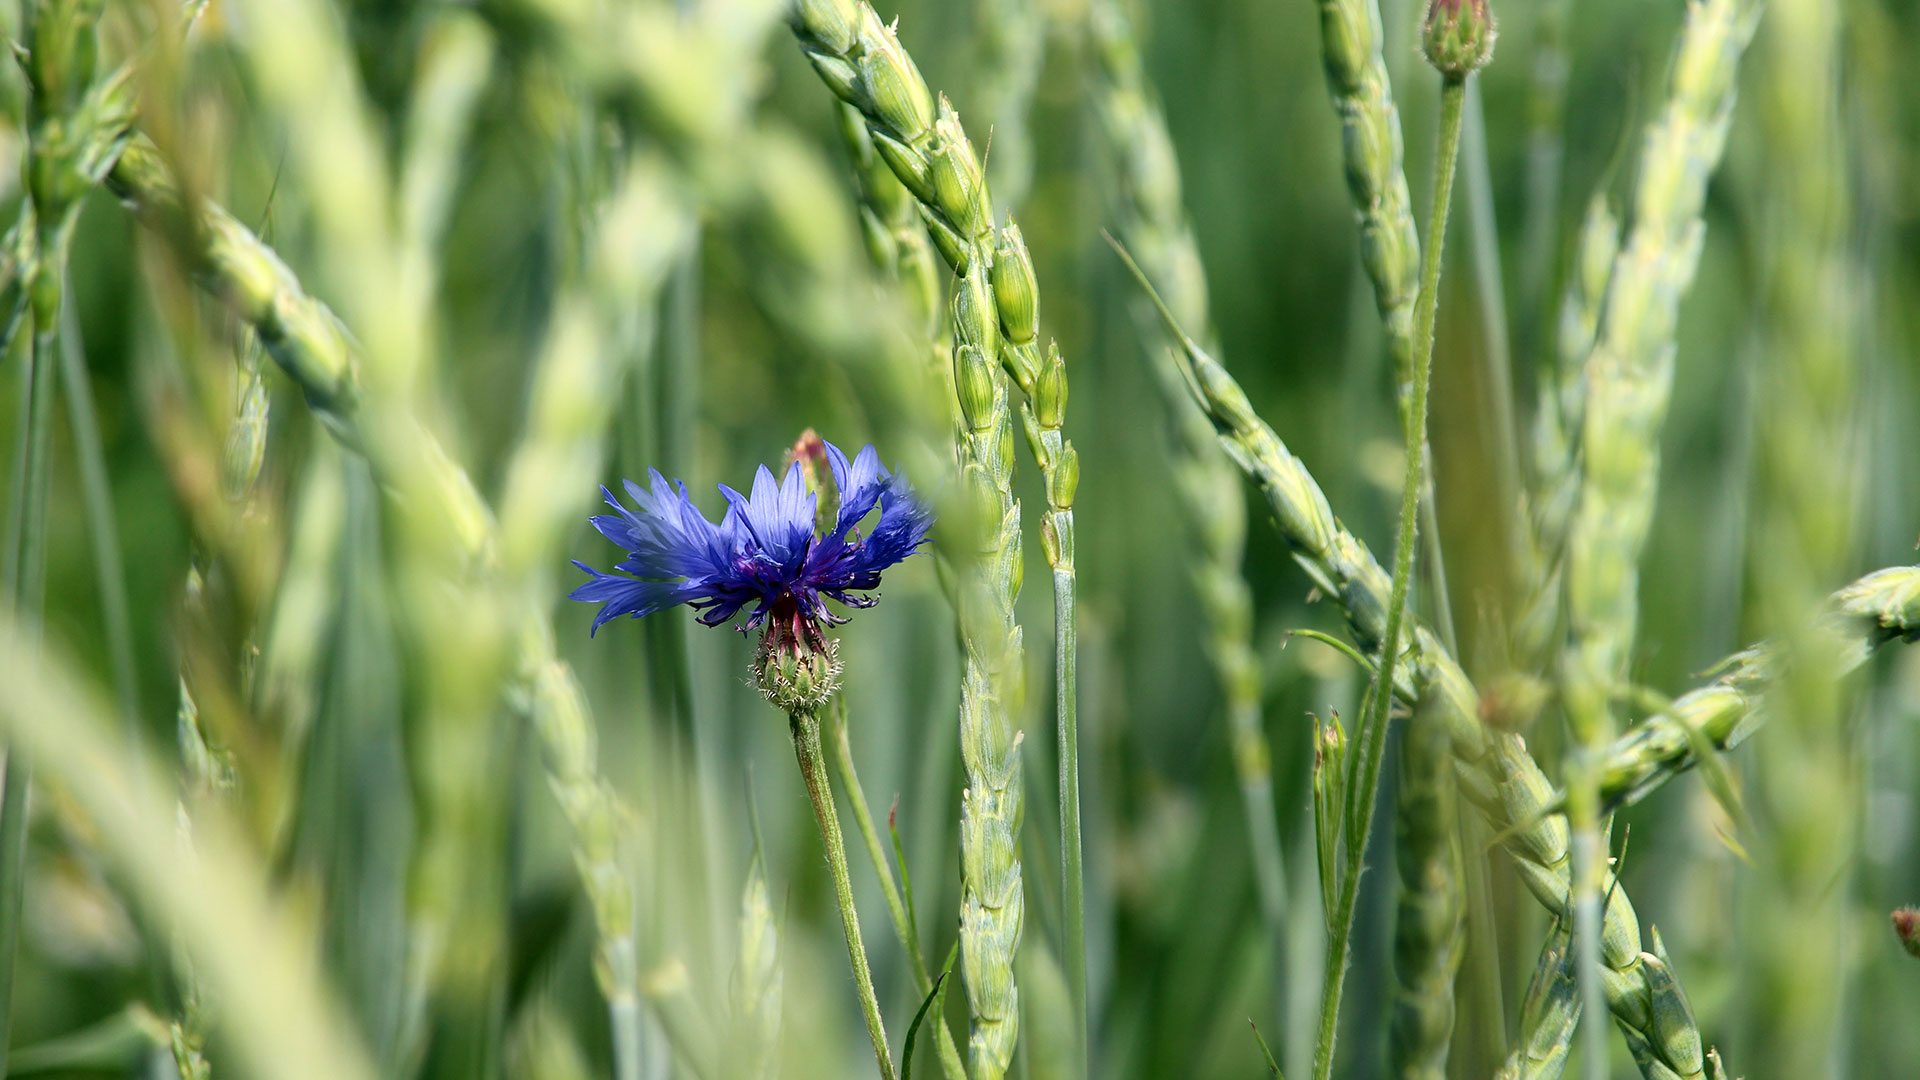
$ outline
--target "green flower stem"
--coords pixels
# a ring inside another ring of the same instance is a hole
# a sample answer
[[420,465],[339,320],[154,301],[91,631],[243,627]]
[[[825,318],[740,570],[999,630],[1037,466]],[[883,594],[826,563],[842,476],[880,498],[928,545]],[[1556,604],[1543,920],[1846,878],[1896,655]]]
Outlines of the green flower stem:
[[100,429],[89,382],[77,311],[69,290],[60,312],[62,338],[59,349],[61,377],[76,454],[107,641],[107,650],[120,712],[130,738],[142,737],[137,710],[137,684],[125,571]]
[[1315,1080],[1327,1080],[1331,1076],[1339,1006],[1350,951],[1354,913],[1384,751],[1412,565],[1419,497],[1424,483],[1424,446],[1435,316],[1445,233],[1462,125],[1466,80],[1448,77],[1442,87],[1440,129],[1428,242],[1422,260],[1421,283],[1414,314],[1414,356],[1410,401],[1406,416],[1406,468],[1391,590],[1375,682],[1370,691],[1370,710],[1360,735],[1365,744],[1355,787],[1350,787],[1346,863],[1331,927],[1320,1023],[1313,1068]]
[[[906,907],[884,844],[875,826],[868,801],[857,773],[851,749],[844,695],[837,695],[831,708],[831,739],[836,765],[846,786],[848,799],[877,875],[897,936],[908,957],[917,990],[923,997],[932,991],[932,980],[911,914]],[[937,1033],[939,1058],[949,1080],[966,1080],[964,1065],[944,1017],[932,1017]]]
[[819,718],[812,712],[790,713],[790,729],[798,764],[814,810],[832,876],[850,963],[882,1080],[895,1080],[895,1073],[861,935],[842,836],[822,748]]
[[[7,587],[36,648],[44,588],[45,523],[50,481],[51,417],[55,375],[51,345],[51,335],[36,334],[28,362],[29,399],[27,452],[21,463],[22,520],[7,565]],[[28,760],[9,746],[4,769],[4,793],[0,797],[0,1061],[9,1046],[13,978],[23,900],[28,801],[32,772]]]

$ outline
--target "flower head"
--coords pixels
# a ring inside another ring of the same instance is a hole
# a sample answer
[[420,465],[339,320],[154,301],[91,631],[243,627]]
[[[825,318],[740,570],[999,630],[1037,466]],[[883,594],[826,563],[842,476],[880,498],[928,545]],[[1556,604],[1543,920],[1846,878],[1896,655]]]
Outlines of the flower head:
[[[629,554],[610,574],[575,561],[591,578],[569,594],[572,600],[601,604],[591,629],[623,614],[637,618],[683,604],[699,610],[701,624],[716,626],[751,608],[740,628],[744,633],[773,620],[768,637],[826,652],[820,627],[847,621],[825,604],[828,598],[848,608],[871,607],[884,570],[912,554],[926,540],[933,514],[913,496],[903,477],[887,472],[870,444],[851,461],[833,444],[821,442],[838,502],[837,510],[816,524],[817,493],[809,490],[802,463],[793,461],[780,483],[766,466],[759,467],[749,496],[721,484],[728,509],[717,526],[694,504],[685,487],[650,469],[650,491],[628,480],[624,488],[638,509],[632,511],[603,487],[606,502],[618,513],[591,518],[594,528]],[[879,517],[865,536],[857,526],[877,509]]]
[[1920,958],[1920,909],[1905,907],[1892,912],[1891,919],[1894,930],[1902,945],[1910,955]]
[[1497,31],[1497,21],[1489,9],[1488,0],[1429,0],[1423,31],[1422,48],[1430,63],[1449,79],[1462,79],[1487,64],[1491,59]]

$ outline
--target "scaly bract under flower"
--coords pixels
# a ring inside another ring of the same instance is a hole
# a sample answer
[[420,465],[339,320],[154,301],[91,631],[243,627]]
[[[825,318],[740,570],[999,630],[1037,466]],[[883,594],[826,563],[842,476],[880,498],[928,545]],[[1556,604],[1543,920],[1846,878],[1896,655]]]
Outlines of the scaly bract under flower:
[[[837,516],[824,534],[815,524],[816,494],[807,490],[801,465],[794,463],[780,483],[764,465],[758,469],[750,496],[720,484],[728,508],[717,526],[693,503],[684,484],[650,470],[651,490],[629,481],[624,486],[637,509],[630,509],[603,487],[607,503],[618,513],[590,519],[599,532],[629,553],[610,574],[575,561],[592,579],[571,592],[570,599],[601,604],[591,629],[622,615],[637,617],[685,604],[701,611],[699,622],[719,626],[752,605],[742,632],[759,627],[777,607],[788,608],[814,626],[847,621],[825,605],[828,598],[848,608],[871,607],[883,571],[913,553],[926,539],[933,515],[912,493],[903,477],[888,473],[870,444],[851,461],[830,442],[824,447],[840,498]],[[856,526],[877,509],[880,515],[865,537]]]

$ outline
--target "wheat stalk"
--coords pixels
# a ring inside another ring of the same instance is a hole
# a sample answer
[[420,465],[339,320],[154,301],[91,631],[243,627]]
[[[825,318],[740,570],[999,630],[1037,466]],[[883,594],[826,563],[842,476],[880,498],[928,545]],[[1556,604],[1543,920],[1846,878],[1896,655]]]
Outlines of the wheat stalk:
[[[1751,809],[1759,874],[1743,919],[1741,967],[1754,1037],[1748,1053],[1785,1077],[1828,1075],[1847,1052],[1852,1024],[1838,1006],[1854,969],[1854,888],[1867,811],[1858,793],[1868,772],[1867,748],[1852,723],[1846,685],[1828,674],[1856,650],[1807,618],[1821,603],[1819,592],[1852,562],[1862,469],[1855,435],[1861,368],[1856,342],[1865,274],[1853,263],[1855,177],[1848,161],[1845,119],[1855,28],[1840,6],[1806,0],[1771,0],[1763,46],[1758,113],[1765,136],[1760,162],[1772,181],[1754,211],[1761,258],[1759,312],[1765,320],[1755,449],[1756,511],[1747,557],[1755,626],[1776,635],[1785,668],[1762,703],[1774,729],[1753,754]],[[1868,582],[1866,592],[1915,579],[1910,570]]]
[[[1596,340],[1586,362],[1586,391],[1581,426],[1582,483],[1567,530],[1566,597],[1571,642],[1561,663],[1562,696],[1571,735],[1567,765],[1568,817],[1574,833],[1575,945],[1582,950],[1582,988],[1592,1014],[1603,994],[1599,935],[1603,853],[1598,788],[1599,756],[1612,736],[1611,691],[1624,677],[1637,621],[1638,562],[1652,517],[1658,476],[1659,438],[1670,393],[1678,306],[1696,269],[1704,228],[1700,218],[1707,180],[1722,154],[1735,91],[1735,73],[1758,13],[1750,0],[1692,0],[1676,49],[1665,105],[1645,133],[1628,232],[1614,263]],[[1590,1042],[1589,1075],[1599,1075],[1602,1049],[1597,1039]],[[1691,1080],[1699,1068],[1679,1072]]]
[[[1420,239],[1411,213],[1411,199],[1405,175],[1403,137],[1384,54],[1384,36],[1378,0],[1319,0],[1323,67],[1334,110],[1341,123],[1344,175],[1360,228],[1361,263],[1373,287],[1396,383],[1396,399],[1403,428],[1410,413],[1416,348],[1415,315],[1421,260]],[[1452,641],[1451,614],[1430,467],[1419,498],[1432,609],[1443,638]],[[1423,441],[1421,453],[1430,457],[1430,450]]]
[[1430,700],[1414,710],[1404,729],[1396,794],[1396,907],[1393,942],[1394,976],[1393,1006],[1388,1044],[1390,1075],[1401,1080],[1441,1080],[1445,1077],[1455,1013],[1454,982],[1464,950],[1466,893],[1457,831],[1456,792],[1446,720]]
[[[1606,809],[1638,801],[1671,778],[1697,765],[1699,749],[1731,750],[1757,730],[1765,718],[1766,693],[1779,679],[1785,658],[1776,644],[1764,643],[1730,656],[1714,667],[1722,673],[1713,682],[1674,699],[1664,710],[1640,721],[1610,745],[1602,756],[1600,794]],[[1822,669],[1836,679],[1860,666],[1878,645],[1895,640],[1920,641],[1920,567],[1890,567],[1867,575],[1832,594],[1827,614],[1815,624],[1825,639],[1818,653],[1829,661]]]
[[[1187,528],[1192,580],[1208,630],[1207,649],[1228,721],[1234,764],[1240,783],[1262,912],[1277,944],[1285,939],[1286,882],[1272,787],[1271,754],[1262,718],[1262,672],[1252,649],[1253,596],[1240,567],[1245,555],[1246,515],[1235,469],[1222,452],[1206,419],[1192,407],[1178,366],[1164,348],[1149,348],[1150,365],[1168,408],[1173,480]],[[1088,20],[1102,74],[1095,103],[1116,173],[1116,207],[1119,232],[1182,325],[1195,327],[1203,340],[1211,341],[1205,271],[1182,202],[1180,173],[1165,121],[1146,78],[1132,26],[1117,3],[1103,0],[1089,7]],[[1143,338],[1164,341],[1157,317],[1145,305],[1135,305]]]

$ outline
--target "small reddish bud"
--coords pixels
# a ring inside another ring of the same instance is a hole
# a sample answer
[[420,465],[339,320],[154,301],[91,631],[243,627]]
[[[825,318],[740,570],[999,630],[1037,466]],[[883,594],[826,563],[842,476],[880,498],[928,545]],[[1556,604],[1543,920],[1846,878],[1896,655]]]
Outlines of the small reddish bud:
[[1432,65],[1448,78],[1461,79],[1487,64],[1491,58],[1497,34],[1497,22],[1488,6],[1488,0],[1429,0],[1422,39],[1423,51]]
[[1892,912],[1891,921],[1895,932],[1905,950],[1911,955],[1920,958],[1920,910],[1913,907],[1905,907]]

